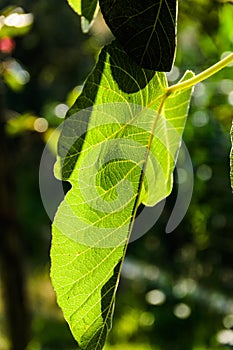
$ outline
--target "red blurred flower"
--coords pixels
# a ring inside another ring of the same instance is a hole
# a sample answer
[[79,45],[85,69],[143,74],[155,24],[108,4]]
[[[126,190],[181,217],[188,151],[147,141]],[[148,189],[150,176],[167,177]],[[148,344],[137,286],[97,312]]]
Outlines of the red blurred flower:
[[8,37],[6,37],[1,39],[0,40],[0,52],[2,52],[8,54],[10,53],[14,50],[15,46],[15,41],[12,39]]

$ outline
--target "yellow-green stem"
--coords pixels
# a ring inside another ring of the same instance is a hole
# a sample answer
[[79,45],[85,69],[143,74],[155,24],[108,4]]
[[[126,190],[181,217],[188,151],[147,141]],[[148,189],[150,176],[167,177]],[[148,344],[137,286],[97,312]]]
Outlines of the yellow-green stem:
[[170,95],[170,94],[180,90],[189,88],[206,79],[217,73],[219,71],[228,65],[233,62],[233,53],[232,53],[227,56],[215,64],[194,77],[189,79],[185,81],[174,85],[167,88],[167,94]]

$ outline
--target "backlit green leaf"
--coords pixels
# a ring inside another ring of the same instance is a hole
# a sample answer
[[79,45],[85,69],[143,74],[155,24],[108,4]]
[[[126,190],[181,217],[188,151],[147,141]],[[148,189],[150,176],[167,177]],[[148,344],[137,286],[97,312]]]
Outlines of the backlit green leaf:
[[136,62],[142,67],[159,71],[170,71],[174,58],[176,46],[176,28],[177,6],[177,0],[161,0],[157,1],[151,0],[144,1],[138,0],[118,0],[114,1],[110,0],[100,0],[100,7],[106,22],[115,36],[123,46],[126,52],[131,55]]
[[[165,74],[143,69],[136,65],[116,42],[102,50],[97,65],[87,80],[82,93],[69,112],[69,116],[64,124],[59,144],[59,154],[56,170],[60,177],[70,182],[72,186],[59,208],[54,221],[51,254],[51,274],[58,301],[71,330],[81,349],[92,350],[102,349],[111,326],[116,293],[120,272],[133,222],[139,204],[153,205],[169,194],[172,187],[172,175],[188,108],[191,90],[184,90],[168,96],[166,92],[167,83]],[[185,79],[194,75],[190,72],[186,72]]]
[[97,9],[98,0],[67,0],[69,4],[73,9],[73,10],[81,16],[82,16],[82,28],[84,32],[87,32],[93,19]]

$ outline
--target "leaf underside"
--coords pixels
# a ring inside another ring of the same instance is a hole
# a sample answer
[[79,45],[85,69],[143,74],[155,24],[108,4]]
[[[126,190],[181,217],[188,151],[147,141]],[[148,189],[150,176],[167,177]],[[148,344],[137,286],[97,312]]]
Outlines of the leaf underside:
[[[72,186],[58,210],[53,225],[51,256],[51,275],[58,301],[71,330],[81,349],[90,350],[99,350],[103,348],[108,333],[111,327],[116,291],[132,222],[139,204],[154,205],[172,191],[172,175],[190,100],[191,90],[184,90],[166,97],[165,90],[167,86],[166,75],[141,68],[129,57],[116,41],[102,50],[95,68],[86,81],[83,91],[70,111],[63,128],[59,143],[59,156],[55,171],[64,180],[68,180]],[[184,79],[192,78],[193,72],[186,72]]]
[[149,0],[145,1],[137,0],[118,0],[114,1],[110,0],[99,0],[100,7],[106,22],[112,32],[122,45],[124,49],[135,61],[140,67],[160,71],[170,71],[174,60],[176,45],[176,36],[177,0]]

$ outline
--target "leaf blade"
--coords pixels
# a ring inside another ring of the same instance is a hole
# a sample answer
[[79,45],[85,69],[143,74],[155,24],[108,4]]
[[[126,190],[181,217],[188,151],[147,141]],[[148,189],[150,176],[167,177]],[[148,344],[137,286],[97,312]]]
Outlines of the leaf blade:
[[160,0],[156,2],[153,0],[147,0],[146,4],[142,1],[131,0],[126,2],[123,0],[118,0],[113,2],[110,0],[100,0],[100,7],[106,22],[115,36],[123,46],[125,50],[141,67],[158,71],[170,71],[173,63],[176,49],[177,4],[177,0]]
[[82,16],[82,20],[81,22],[82,28],[84,33],[88,31],[96,14],[98,10],[98,0],[67,0],[70,6],[78,15]]
[[[81,349],[102,349],[108,332],[111,327],[111,321],[122,262],[125,254],[127,242],[132,227],[131,223],[136,214],[137,207],[140,203],[140,195],[143,187],[148,187],[145,193],[145,203],[149,203],[147,194],[153,192],[153,158],[151,162],[152,166],[147,172],[149,181],[140,182],[143,167],[156,114],[160,109],[167,85],[165,74],[148,71],[137,66],[116,42],[102,50],[96,67],[87,80],[82,93],[75,104],[71,109],[60,138],[59,155],[61,177],[71,182],[72,186],[58,210],[53,225],[53,234],[51,254],[51,275],[53,284],[57,294],[59,304]],[[165,170],[166,180],[171,177],[174,164],[165,164],[163,153],[152,150]],[[189,98],[187,98],[182,115],[182,122],[179,127],[183,128],[185,120]],[[163,107],[169,115],[169,96]],[[168,189],[159,196],[166,195]],[[153,201],[158,201],[158,197],[152,198]],[[152,177],[152,182],[148,185]]]

